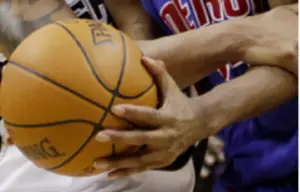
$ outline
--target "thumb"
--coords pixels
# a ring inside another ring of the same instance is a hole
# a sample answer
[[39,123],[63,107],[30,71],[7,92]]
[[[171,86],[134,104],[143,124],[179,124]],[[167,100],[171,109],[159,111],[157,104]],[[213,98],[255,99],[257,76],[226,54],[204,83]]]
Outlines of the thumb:
[[155,78],[157,81],[158,85],[160,88],[162,92],[164,98],[170,94],[172,94],[174,90],[174,88],[178,88],[175,82],[172,78],[167,71],[167,70],[163,61],[159,60],[154,60],[147,57],[143,57],[143,63],[150,73],[155,76]]

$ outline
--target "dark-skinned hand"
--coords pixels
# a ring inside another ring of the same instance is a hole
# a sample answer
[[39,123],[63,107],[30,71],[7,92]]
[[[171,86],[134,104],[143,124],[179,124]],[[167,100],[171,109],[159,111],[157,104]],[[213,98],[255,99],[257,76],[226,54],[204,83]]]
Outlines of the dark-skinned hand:
[[[137,130],[123,131],[107,129],[99,133],[96,138],[100,142],[122,142],[136,146],[147,146],[143,153],[131,156],[123,156],[111,158],[100,159],[95,162],[95,168],[101,169],[112,170],[109,174],[109,178],[118,178],[142,172],[148,170],[165,167],[171,164],[176,160],[178,156],[184,152],[198,141],[205,138],[214,133],[214,129],[209,126],[209,116],[204,110],[200,113],[195,109],[200,107],[195,105],[192,99],[184,95],[168,73],[162,61],[157,61],[144,57],[143,62],[148,71],[155,77],[162,93],[163,101],[162,106],[158,109],[141,106],[125,104],[114,106],[112,110],[115,114],[132,122],[140,126]],[[144,130],[145,127],[152,128]]]

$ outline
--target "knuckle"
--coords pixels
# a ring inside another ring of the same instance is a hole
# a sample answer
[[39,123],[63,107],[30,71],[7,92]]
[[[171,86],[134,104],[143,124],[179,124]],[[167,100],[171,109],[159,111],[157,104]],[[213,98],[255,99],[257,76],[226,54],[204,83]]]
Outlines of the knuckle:
[[157,63],[157,65],[163,74],[164,73],[167,71],[165,64],[162,60],[158,60]]
[[164,61],[160,60],[158,60],[157,63],[160,67],[165,68],[165,64]]
[[178,133],[176,131],[172,130],[171,129],[168,133],[167,140],[168,143],[173,143],[177,140],[178,136]]
[[298,58],[298,42],[293,42],[291,46],[288,46],[290,47],[284,50],[283,51],[281,55],[283,60],[283,61],[288,62],[292,62],[297,60]]
[[151,135],[150,137],[147,133],[139,132],[136,136],[135,134],[135,139],[134,139],[136,144],[143,145],[149,142],[150,140],[151,142]]

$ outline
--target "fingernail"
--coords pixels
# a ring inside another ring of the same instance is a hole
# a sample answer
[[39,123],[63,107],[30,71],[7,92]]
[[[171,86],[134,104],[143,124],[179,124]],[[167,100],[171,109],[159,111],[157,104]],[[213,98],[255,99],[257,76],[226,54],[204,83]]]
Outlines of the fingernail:
[[115,180],[119,178],[119,176],[115,175],[108,175],[108,180]]
[[225,155],[222,153],[218,155],[218,158],[220,162],[224,162],[225,160]]
[[204,179],[208,177],[210,174],[210,172],[207,168],[203,167],[200,174],[201,178],[205,178]]
[[97,134],[95,139],[100,142],[107,142],[111,141],[111,140],[110,136],[109,136],[105,134],[100,132],[100,133]]
[[144,57],[142,58],[144,61],[148,61],[149,62],[154,61],[152,59],[146,56],[142,56]]
[[94,162],[93,166],[97,169],[101,169],[106,170],[110,167],[109,166],[108,162],[102,161],[98,161]]
[[214,165],[216,160],[215,157],[209,154],[208,154],[205,159],[207,164],[210,166]]
[[125,109],[123,107],[117,106],[113,106],[115,107],[111,107],[113,108],[111,109],[113,113],[119,116],[123,116],[125,112]]

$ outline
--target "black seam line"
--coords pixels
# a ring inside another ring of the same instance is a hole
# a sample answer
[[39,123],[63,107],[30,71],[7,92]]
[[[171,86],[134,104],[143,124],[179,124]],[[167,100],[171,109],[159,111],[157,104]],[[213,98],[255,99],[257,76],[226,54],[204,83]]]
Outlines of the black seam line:
[[[57,22],[55,23],[58,27],[59,26],[62,28],[70,35],[77,45],[82,53],[93,75],[101,86],[106,90],[109,92],[110,92],[122,99],[135,99],[143,95],[148,92],[154,84],[154,82],[153,80],[150,86],[149,86],[144,90],[136,95],[132,96],[127,96],[120,93],[119,90],[113,89],[111,89],[105,85],[105,84],[98,75],[91,61],[88,56],[87,52],[84,49],[82,45],[77,39],[73,33],[66,27],[62,24]],[[124,41],[124,39],[121,40]]]
[[[115,90],[116,93],[119,92],[120,87],[124,74],[126,65],[127,57],[127,52],[126,45],[124,37],[121,32],[119,33],[122,40],[122,47],[123,53],[121,69],[119,77]],[[111,110],[111,108],[115,100],[116,96],[114,93],[113,96],[109,104],[108,109]],[[114,143],[113,143],[111,147],[112,155],[113,156],[115,156],[116,150],[115,151],[116,147]],[[102,123],[99,124],[102,125]]]
[[136,95],[132,96],[121,95],[119,92],[120,91],[117,91],[113,94],[116,94],[114,95],[122,99],[130,99],[128,100],[133,99],[135,99],[140,97],[147,93],[155,84],[154,85],[154,81],[152,81],[152,83],[144,90]]
[[[55,170],[60,168],[68,163],[74,159],[84,148],[90,141],[98,132],[97,128],[96,130],[95,128],[94,130],[90,136],[88,138],[81,146],[78,150],[67,159],[55,167],[49,168],[46,170]],[[121,86],[122,78],[123,76],[127,58],[126,55],[126,47],[124,38],[121,32],[120,34],[122,39],[123,53],[122,66],[118,81],[117,85],[115,89],[115,90],[119,90],[120,84]],[[102,125],[108,114],[110,109],[111,108],[116,97],[117,96],[113,95],[107,108],[108,109],[105,109],[104,113],[99,122],[99,126],[102,127]],[[111,146],[112,156],[116,155],[115,154],[115,144],[112,144]]]
[[[50,83],[55,85],[71,93],[88,102],[96,106],[105,111],[107,110],[105,107],[90,99],[65,86],[60,84],[49,78],[30,69],[14,61],[11,61],[11,59],[8,63],[20,68],[38,77],[39,77],[44,80],[50,82]],[[108,112],[113,116],[124,121],[125,121],[130,124],[134,124],[132,123],[126,119],[123,118],[116,115],[109,109],[108,108]]]
[[54,126],[67,124],[80,123],[88,124],[93,126],[97,126],[99,125],[91,121],[78,119],[71,119],[73,120],[68,120],[52,122],[47,123],[29,124],[19,124],[15,123],[5,120],[4,119],[4,123],[10,126],[12,126],[18,128],[43,128],[48,127],[50,128]]
[[11,60],[10,59],[8,64],[11,64],[24,70],[44,80],[65,90],[70,93],[71,93],[76,96],[88,102],[89,103],[94,105],[102,109],[102,110],[106,110],[105,107],[94,101],[75,91],[62,84],[61,84],[46,76],[28,68],[14,61]]
[[98,132],[97,128],[96,130],[95,128],[92,133],[90,135],[85,141],[79,148],[75,153],[74,153],[67,159],[60,164],[56,166],[50,168],[46,168],[46,170],[53,171],[60,168],[68,163],[74,159],[74,157],[76,157],[84,148],[90,141]]

